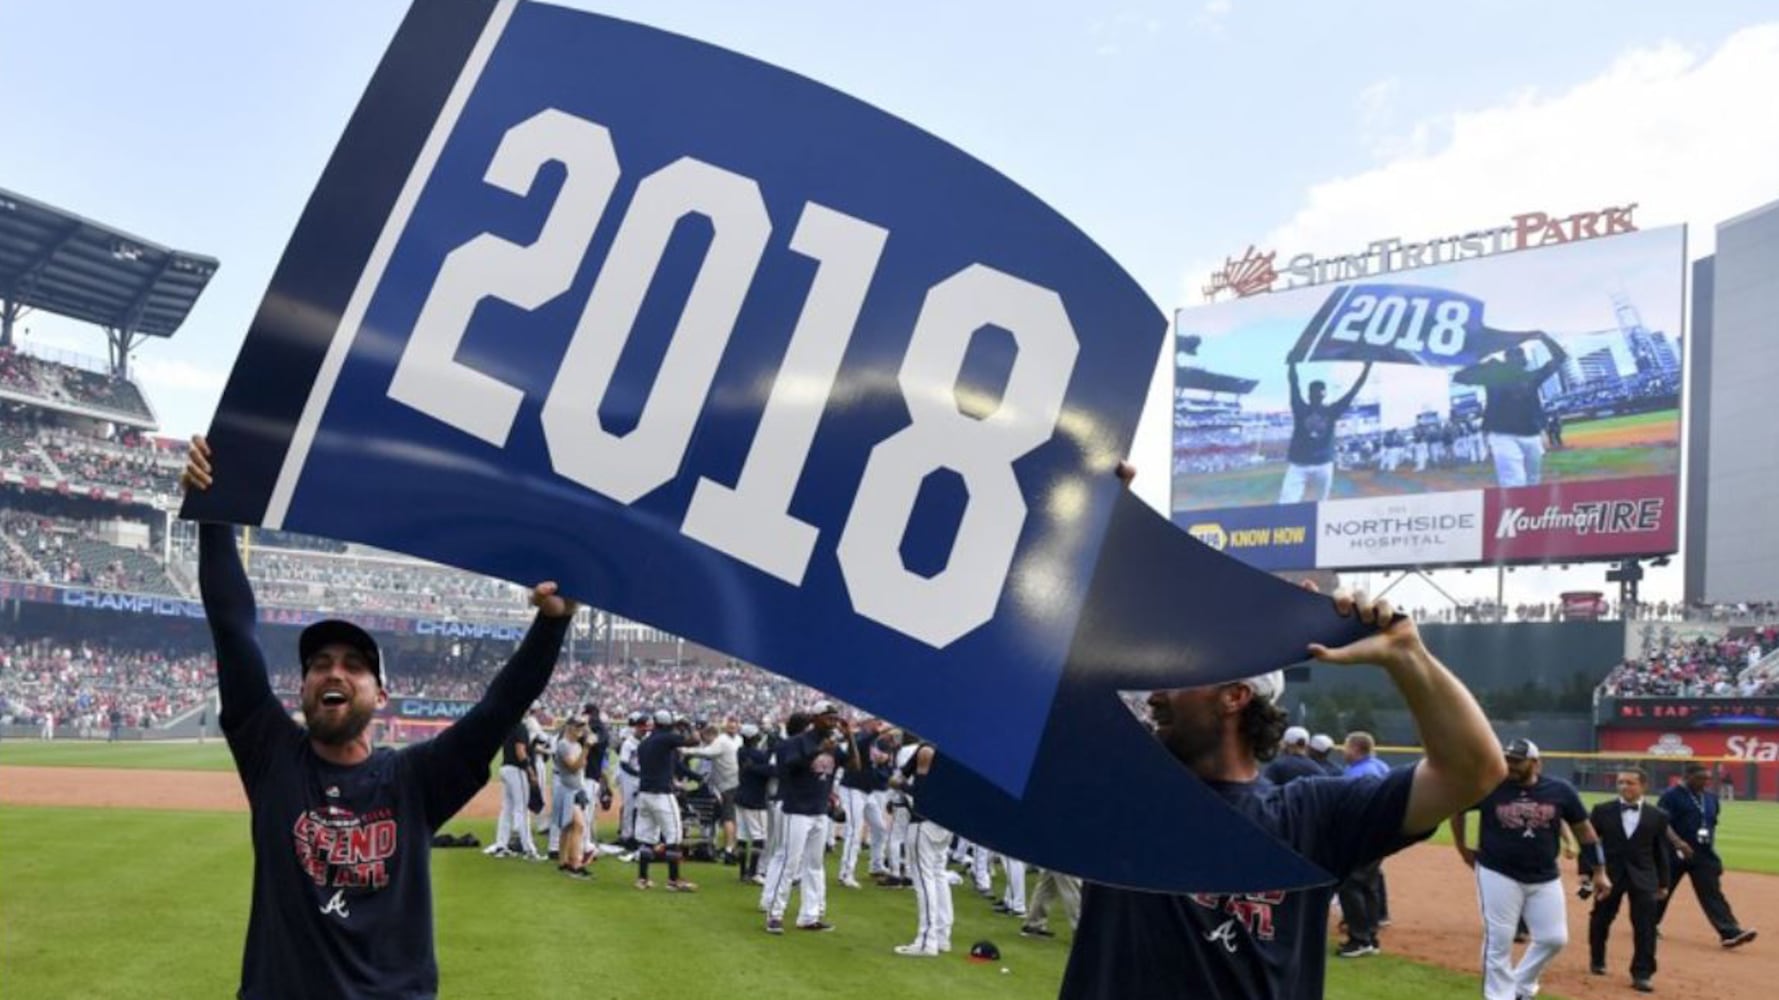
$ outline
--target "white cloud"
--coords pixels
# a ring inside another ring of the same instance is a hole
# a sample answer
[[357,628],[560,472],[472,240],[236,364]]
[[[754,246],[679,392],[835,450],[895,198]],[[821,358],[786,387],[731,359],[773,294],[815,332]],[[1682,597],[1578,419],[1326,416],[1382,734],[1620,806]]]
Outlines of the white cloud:
[[[1703,253],[1714,243],[1713,225],[1779,195],[1779,118],[1763,112],[1755,95],[1779,93],[1779,23],[1742,30],[1705,58],[1673,43],[1627,51],[1602,74],[1562,93],[1521,92],[1498,105],[1424,120],[1397,141],[1405,153],[1362,173],[1321,182],[1309,190],[1295,215],[1268,233],[1260,244],[1286,252],[1338,252],[1381,235],[1434,236],[1500,220],[1516,212],[1542,210],[1567,212],[1637,201],[1639,225],[1692,222],[1692,248]],[[1387,108],[1390,81],[1381,81],[1360,94],[1361,115]]]
[[188,361],[136,355],[132,363],[132,371],[137,380],[146,386],[151,398],[158,399],[173,393],[196,391],[213,395],[220,394],[228,374],[226,370],[208,367]]

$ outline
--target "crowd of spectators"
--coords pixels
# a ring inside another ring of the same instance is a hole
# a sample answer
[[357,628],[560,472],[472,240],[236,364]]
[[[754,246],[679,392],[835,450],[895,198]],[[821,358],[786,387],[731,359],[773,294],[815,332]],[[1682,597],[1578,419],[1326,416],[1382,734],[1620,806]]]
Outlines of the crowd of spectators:
[[1612,670],[1599,687],[1600,694],[1610,697],[1779,697],[1779,681],[1772,672],[1755,671],[1755,666],[1779,648],[1779,626],[1770,624],[1722,636],[1678,635],[1666,628],[1647,632],[1641,656],[1628,659]]
[[410,561],[320,553],[259,549],[249,554],[249,574],[260,600],[267,605],[286,605],[346,612],[400,612],[429,617],[487,621],[529,617],[528,588],[448,568]]
[[58,422],[49,411],[20,407],[0,412],[0,469],[50,482],[61,482],[82,491],[95,487],[147,496],[172,497],[178,495],[178,476],[182,463],[182,452],[156,439],[125,427],[111,437],[98,436]]
[[145,420],[151,418],[152,414],[139,387],[129,379],[38,357],[9,346],[0,346],[0,388],[53,402],[107,411]]
[[156,727],[201,703],[214,682],[213,656],[208,652],[106,645],[94,641],[34,640],[0,640],[0,725],[39,725],[48,714],[60,733],[93,737],[109,733],[114,725],[134,729]]
[[94,523],[14,509],[0,509],[0,531],[6,536],[0,543],[6,577],[29,582],[80,587],[129,593],[170,593],[174,590],[158,560],[146,552],[127,551],[98,537]]

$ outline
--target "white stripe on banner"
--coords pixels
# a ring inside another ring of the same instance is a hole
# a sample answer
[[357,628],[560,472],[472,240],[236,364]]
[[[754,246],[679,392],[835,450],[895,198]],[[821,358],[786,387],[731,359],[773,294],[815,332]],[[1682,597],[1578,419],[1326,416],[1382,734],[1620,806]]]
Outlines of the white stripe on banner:
[[262,522],[266,528],[281,529],[297,484],[300,479],[318,425],[335,386],[337,378],[361,326],[371,296],[378,287],[394,249],[406,227],[414,207],[438,159],[515,8],[518,0],[500,0],[464,65],[402,189],[342,315],[296,427]]

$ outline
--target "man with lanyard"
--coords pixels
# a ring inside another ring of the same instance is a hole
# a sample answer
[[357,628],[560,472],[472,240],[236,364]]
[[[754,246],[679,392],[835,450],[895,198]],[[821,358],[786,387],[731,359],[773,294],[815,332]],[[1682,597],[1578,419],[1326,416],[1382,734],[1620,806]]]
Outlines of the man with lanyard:
[[[1583,847],[1582,876],[1594,876],[1598,892],[1610,888],[1603,874],[1604,856],[1579,795],[1570,783],[1543,776],[1539,750],[1531,740],[1515,739],[1503,749],[1509,778],[1474,807],[1479,816],[1479,846],[1474,852],[1468,845],[1466,813],[1453,815],[1450,824],[1459,856],[1475,870],[1484,926],[1484,1000],[1514,1000],[1538,995],[1541,973],[1569,942],[1565,903],[1558,865],[1560,830],[1567,824]],[[1522,917],[1532,941],[1518,966],[1512,965],[1512,946]]]
[[[1340,884],[1338,895],[1343,921],[1348,937],[1336,953],[1344,959],[1377,954],[1381,950],[1378,933],[1385,912],[1382,861],[1380,857],[1358,867]],[[1376,740],[1367,732],[1355,732],[1348,735],[1344,748],[1347,764],[1344,773],[1345,778],[1386,777],[1390,772],[1389,767],[1373,755]]]
[[[1274,754],[1287,719],[1274,702],[1285,686],[1282,671],[1230,683],[1152,693],[1148,699],[1158,739],[1170,753],[1235,809],[1336,877],[1428,836],[1446,817],[1482,797],[1505,777],[1505,765],[1486,716],[1459,680],[1427,650],[1412,620],[1396,617],[1389,603],[1340,595],[1334,601],[1335,610],[1377,630],[1344,648],[1310,645],[1308,652],[1323,664],[1375,664],[1386,671],[1416,721],[1426,756],[1416,764],[1393,770],[1385,777],[1338,781],[1296,781],[1283,787],[1259,780],[1261,762]],[[1089,884],[1059,1000],[1159,1000],[1184,996],[1247,1000],[1318,1000],[1323,995],[1329,888],[1239,894],[1162,894]],[[1118,473],[1127,483],[1135,472],[1126,463]]]
[[[1668,839],[1678,856],[1673,868],[1673,885],[1676,889],[1681,878],[1691,877],[1694,890],[1705,915],[1725,948],[1736,948],[1755,939],[1757,931],[1741,927],[1722,892],[1721,883],[1723,864],[1715,849],[1715,835],[1721,812],[1721,803],[1710,789],[1711,773],[1706,765],[1696,762],[1686,765],[1683,784],[1668,789],[1659,799],[1658,805],[1669,818]],[[1672,900],[1672,893],[1659,903],[1657,915],[1658,926]]]
[[[215,647],[221,726],[250,804],[254,864],[251,901],[238,996],[247,1000],[277,997],[434,997],[438,992],[430,873],[431,837],[487,783],[489,762],[528,705],[543,693],[577,607],[548,582],[536,585],[530,599],[538,613],[522,642],[476,705],[436,737],[398,750],[372,747],[367,728],[376,711],[387,703],[380,651],[371,635],[349,622],[330,620],[308,626],[298,640],[304,729],[291,720],[270,686],[266,657],[256,638],[256,601],[229,524],[199,525],[199,588]],[[212,452],[202,437],[194,437],[180,482],[185,489],[206,490],[213,482]]]

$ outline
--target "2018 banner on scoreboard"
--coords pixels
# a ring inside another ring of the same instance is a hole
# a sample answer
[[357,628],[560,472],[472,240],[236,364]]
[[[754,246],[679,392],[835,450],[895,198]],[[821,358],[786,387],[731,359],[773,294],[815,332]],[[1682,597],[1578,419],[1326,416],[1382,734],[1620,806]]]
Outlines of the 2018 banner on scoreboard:
[[[1115,480],[1167,324],[1127,274],[1067,221],[994,171],[914,127],[805,78],[701,43],[604,17],[507,1],[417,4],[391,46],[306,209],[240,355],[212,430],[216,488],[189,499],[184,513],[354,539],[520,582],[557,578],[567,594],[746,659],[859,704],[936,742],[943,760],[921,791],[922,809],[969,838],[1034,862],[1108,882],[1162,889],[1247,891],[1323,882],[1326,874],[1254,828],[1176,763],[1127,712],[1117,692],[1233,680],[1301,660],[1308,641],[1345,642],[1360,632],[1327,601],[1216,555],[1147,509]],[[1105,823],[1085,801],[1144,801],[1143,824]]]
[[[1264,294],[1177,312],[1172,514],[1184,529],[1236,507],[1319,505],[1317,537],[1303,550],[1322,570],[1618,558],[1675,551],[1679,519],[1672,500],[1680,468],[1680,395],[1685,373],[1681,321],[1684,227],[1670,227],[1429,267],[1386,281],[1357,281]],[[1280,568],[1272,551],[1254,549],[1265,568]]]

